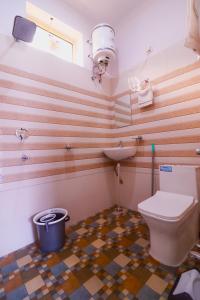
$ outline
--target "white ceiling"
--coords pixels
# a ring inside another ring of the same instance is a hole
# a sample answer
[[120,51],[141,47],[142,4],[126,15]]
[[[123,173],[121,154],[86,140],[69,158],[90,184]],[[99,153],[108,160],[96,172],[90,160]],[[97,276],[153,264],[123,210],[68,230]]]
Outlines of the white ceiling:
[[142,0],[65,0],[68,4],[76,10],[78,11],[86,17],[91,19],[90,20],[97,23],[100,22],[107,22],[111,24],[112,25],[114,25],[120,21],[120,19],[124,18],[132,10],[137,3],[141,1]]

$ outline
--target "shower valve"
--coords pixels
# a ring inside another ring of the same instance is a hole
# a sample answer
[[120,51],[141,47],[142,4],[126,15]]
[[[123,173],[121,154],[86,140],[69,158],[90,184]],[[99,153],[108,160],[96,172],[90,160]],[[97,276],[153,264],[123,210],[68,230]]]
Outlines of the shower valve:
[[69,151],[69,150],[73,149],[72,148],[71,144],[67,144],[65,147],[65,149]]
[[22,162],[23,161],[26,161],[30,159],[29,156],[28,156],[25,154],[24,153],[21,157]]

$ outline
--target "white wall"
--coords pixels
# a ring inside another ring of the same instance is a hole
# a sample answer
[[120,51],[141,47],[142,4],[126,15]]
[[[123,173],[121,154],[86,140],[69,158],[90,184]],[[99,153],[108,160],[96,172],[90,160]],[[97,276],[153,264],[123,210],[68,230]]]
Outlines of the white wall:
[[103,80],[103,85],[95,85],[91,78],[91,71],[87,69],[81,67],[77,65],[63,60],[49,53],[44,52],[30,46],[29,44],[21,42],[15,42],[11,37],[0,34],[0,64],[10,65],[14,67],[22,69],[26,71],[38,74],[54,79],[83,88],[91,90],[95,92],[101,93],[109,95],[110,93],[110,84],[109,79],[105,78]]
[[[144,62],[140,63],[135,66],[130,65],[129,69],[120,73],[118,77],[112,78],[111,83],[111,89],[113,94],[115,95],[129,89],[128,82],[128,76],[135,76],[139,78],[139,79],[150,78],[151,81],[174,70],[187,65],[193,63],[197,61],[197,56],[194,51],[183,46],[183,41],[178,41],[180,42],[175,43],[171,46],[163,50],[158,53],[154,53],[149,57],[148,61],[144,67]],[[127,103],[129,103],[129,94],[127,98]]]
[[[61,21],[72,27],[83,34],[83,52],[84,66],[90,69],[90,62],[87,56],[88,56],[90,50],[88,45],[86,42],[90,37],[91,29],[93,25],[90,21],[83,16],[77,12],[64,1],[62,0],[42,0],[44,1],[36,0],[30,0],[31,3],[37,6]],[[9,0],[5,1],[0,1],[0,33],[6,35],[11,35],[13,26],[14,16],[18,15],[26,17],[26,0]]]
[[[138,204],[151,196],[151,170],[149,169],[122,167],[121,173],[122,181],[123,179],[123,184],[119,186],[115,179],[115,185],[117,192],[118,190],[117,196],[118,194],[118,204],[129,209],[138,211],[137,210],[137,206]],[[159,171],[155,170],[154,181],[155,185],[154,186],[154,193],[157,189],[158,191],[159,183],[159,179],[158,172]]]
[[120,72],[129,69],[145,59],[145,50],[149,45],[153,48],[154,54],[158,53],[164,49],[169,47],[178,42],[184,40],[186,29],[186,0],[149,0],[147,1],[139,1],[132,12],[124,19],[118,23],[116,30],[118,53],[119,51],[119,68]]
[[[119,72],[129,69],[145,59],[145,49],[150,45],[151,45],[155,54],[176,43],[184,40],[186,29],[186,0],[170,0],[166,1],[162,0],[150,0],[146,1],[138,1],[130,13],[115,25],[119,65],[114,68],[115,73],[119,67]],[[42,0],[31,0],[30,2],[36,5],[54,16],[83,34],[84,48],[84,66],[90,69],[90,62],[87,56],[89,55],[90,49],[86,41],[90,36],[94,21],[85,17],[75,10],[63,0]],[[0,33],[7,35],[11,35],[15,15],[25,16],[25,0],[18,0],[16,1],[8,0],[0,2]]]
[[29,183],[29,185],[25,187],[0,192],[1,205],[0,206],[0,234],[1,238],[0,257],[8,253],[16,250],[34,241],[35,237],[34,231],[35,232],[32,220],[33,216],[38,212],[49,208],[58,207],[66,208],[69,212],[71,219],[70,225],[86,218],[100,211],[113,205],[114,195],[113,171],[91,171],[89,172],[83,172],[77,177],[71,178],[39,184]]

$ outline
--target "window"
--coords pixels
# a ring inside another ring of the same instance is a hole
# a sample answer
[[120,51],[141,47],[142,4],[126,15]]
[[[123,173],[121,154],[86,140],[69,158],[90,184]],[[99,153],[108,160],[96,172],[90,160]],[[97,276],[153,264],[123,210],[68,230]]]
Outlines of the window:
[[65,60],[71,62],[78,64],[82,66],[83,64],[83,39],[82,34],[59,20],[53,17],[46,12],[34,5],[27,1],[26,8],[27,18],[36,23],[37,25],[36,33],[33,41],[31,45],[36,48],[45,51]]
[[36,33],[34,37],[34,39],[32,43],[32,46],[55,55],[56,56],[66,60],[70,62],[73,62],[73,44],[65,40],[64,40],[57,36],[45,30],[40,27],[37,27]]

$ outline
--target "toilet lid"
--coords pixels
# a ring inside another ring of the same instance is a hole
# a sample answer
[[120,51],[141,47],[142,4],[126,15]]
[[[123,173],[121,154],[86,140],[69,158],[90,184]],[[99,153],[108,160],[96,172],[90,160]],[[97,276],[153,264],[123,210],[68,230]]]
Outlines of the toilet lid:
[[141,213],[147,214],[153,216],[170,220],[175,220],[183,216],[190,208],[193,205],[194,201],[194,197],[192,196],[183,195],[174,193],[170,193],[161,191],[157,191],[155,195],[142,202],[138,204],[138,208]]

